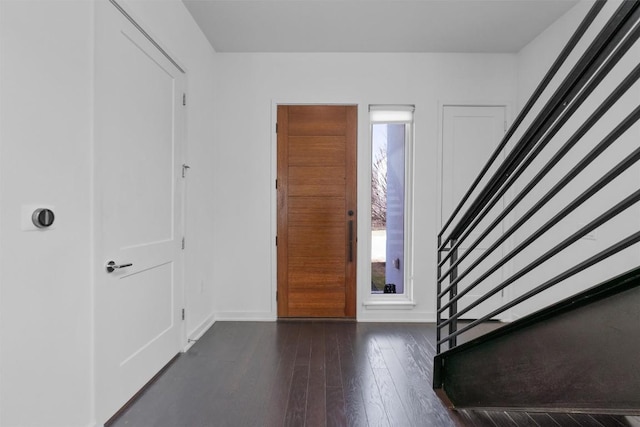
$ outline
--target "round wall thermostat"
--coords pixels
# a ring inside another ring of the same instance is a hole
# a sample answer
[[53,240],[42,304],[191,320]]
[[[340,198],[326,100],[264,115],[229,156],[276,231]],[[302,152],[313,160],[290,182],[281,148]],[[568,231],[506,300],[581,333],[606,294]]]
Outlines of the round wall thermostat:
[[54,223],[55,216],[52,210],[44,208],[40,208],[35,210],[32,216],[32,220],[34,225],[39,228],[45,228],[50,226]]

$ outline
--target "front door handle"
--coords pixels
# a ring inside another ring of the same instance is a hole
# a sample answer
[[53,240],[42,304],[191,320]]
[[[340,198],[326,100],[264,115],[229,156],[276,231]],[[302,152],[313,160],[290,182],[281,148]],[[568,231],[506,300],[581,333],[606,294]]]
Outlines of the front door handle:
[[353,262],[353,220],[349,220],[348,227],[349,247],[349,262]]
[[117,265],[114,261],[109,261],[106,265],[106,269],[107,273],[111,273],[117,269],[119,269],[129,267],[133,265],[132,263],[129,263]]
[[[351,218],[348,223],[348,242],[349,246],[348,253],[348,261],[349,263],[353,262],[353,242],[354,238],[353,234],[354,234],[353,220]],[[349,209],[348,214],[349,217],[353,217],[354,213],[354,211]]]

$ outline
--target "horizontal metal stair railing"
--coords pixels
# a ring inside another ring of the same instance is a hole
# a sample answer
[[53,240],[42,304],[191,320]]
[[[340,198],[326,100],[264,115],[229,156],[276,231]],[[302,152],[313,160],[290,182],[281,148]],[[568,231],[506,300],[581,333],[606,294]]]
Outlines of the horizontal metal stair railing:
[[[575,247],[577,243],[595,230],[619,219],[621,214],[640,202],[640,188],[628,194],[619,194],[616,183],[640,161],[640,147],[618,161],[611,162],[609,153],[625,141],[640,118],[640,105],[636,105],[622,117],[617,109],[623,100],[628,104],[633,90],[639,90],[640,60],[628,67],[629,60],[638,55],[640,32],[640,1],[625,0],[602,21],[601,28],[591,28],[605,9],[606,0],[595,2],[556,59],[482,169],[444,224],[437,237],[437,355],[456,348],[459,339],[482,324],[555,287],[581,272],[594,267],[640,242],[640,232],[634,224],[626,224],[623,237],[546,279],[522,283],[523,278]],[[562,222],[576,213],[593,216],[577,230],[553,244],[543,242]],[[615,196],[616,201],[597,212],[589,204],[603,194]],[[513,290],[498,307],[482,305],[504,290]],[[495,279],[495,275],[516,261],[521,265],[509,277]],[[576,186],[576,181],[587,187],[570,198],[563,193]],[[468,296],[481,285],[489,289],[469,303]],[[538,227],[531,221],[544,211],[548,216]],[[584,154],[579,154],[587,139],[596,144]],[[606,171],[584,173],[607,161]],[[598,129],[612,127],[604,136],[599,136]],[[622,271],[610,271],[610,278],[619,275]],[[542,105],[535,116],[531,117],[536,105]],[[459,328],[460,319],[471,322]],[[553,303],[548,301],[537,309],[543,309]],[[623,76],[616,85],[614,74]],[[552,93],[545,102],[541,97],[546,93]],[[566,77],[557,75],[566,68]],[[572,65],[568,63],[571,57],[577,57]]]

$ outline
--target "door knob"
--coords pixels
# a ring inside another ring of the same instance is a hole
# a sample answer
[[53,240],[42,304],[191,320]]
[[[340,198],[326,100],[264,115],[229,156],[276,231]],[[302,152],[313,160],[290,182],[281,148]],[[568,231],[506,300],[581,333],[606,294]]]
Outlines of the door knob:
[[118,269],[129,267],[133,265],[132,263],[129,263],[117,265],[114,261],[109,261],[106,265],[106,269],[107,273],[110,273]]

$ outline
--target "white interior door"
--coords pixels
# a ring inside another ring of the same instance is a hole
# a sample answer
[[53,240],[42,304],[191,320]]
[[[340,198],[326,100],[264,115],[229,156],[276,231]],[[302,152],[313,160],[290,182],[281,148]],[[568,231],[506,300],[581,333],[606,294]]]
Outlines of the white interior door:
[[[443,107],[442,152],[441,224],[442,226],[446,221],[475,179],[504,135],[506,126],[506,108],[502,106],[465,106],[447,105]],[[458,307],[460,310],[497,285],[503,279],[502,268],[488,280],[475,288],[459,300]],[[472,320],[503,304],[503,295],[500,293],[461,317]],[[502,226],[486,240],[482,242],[460,265],[460,271],[473,262],[490,244],[495,237],[502,232]],[[469,274],[461,283],[460,291],[483,271],[482,267],[496,263],[503,252],[499,249],[490,256],[478,267],[478,272]],[[460,245],[459,254],[463,254],[480,233],[474,232]]]
[[[183,297],[181,244],[182,236],[182,184],[183,105],[184,74],[121,13],[108,1],[96,3],[95,156],[96,280],[95,305],[96,327],[96,406],[99,421],[106,421],[180,351],[183,335],[182,317]],[[110,261],[123,267],[109,273],[105,267]]]

